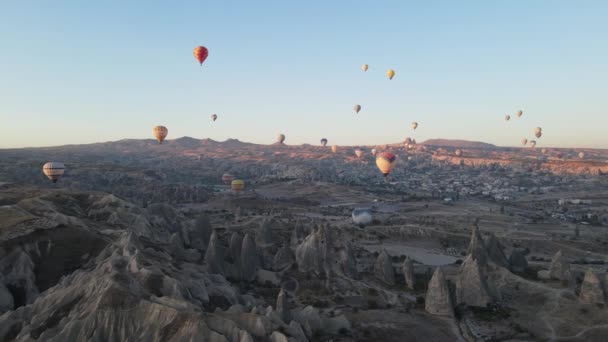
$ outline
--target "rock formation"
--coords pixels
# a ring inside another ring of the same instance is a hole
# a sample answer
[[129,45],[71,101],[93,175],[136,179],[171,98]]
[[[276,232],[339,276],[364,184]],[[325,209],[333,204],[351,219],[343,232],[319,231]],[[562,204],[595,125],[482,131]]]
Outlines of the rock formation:
[[412,261],[408,256],[404,261],[402,267],[406,287],[411,290],[414,290],[415,284],[415,278],[414,266]]
[[570,265],[567,261],[562,254],[560,249],[553,257],[551,263],[549,267],[549,278],[553,279],[565,281],[570,281],[571,276],[570,269]]
[[513,272],[521,273],[525,272],[528,266],[528,262],[525,255],[525,251],[523,249],[519,249],[515,248],[512,252],[509,258],[510,267]]
[[393,266],[391,257],[384,248],[382,250],[375,261],[373,267],[374,274],[377,279],[388,285],[395,285],[395,278]]
[[469,255],[462,264],[459,270],[456,281],[456,304],[465,304],[469,306],[481,307],[485,307],[494,301],[487,283],[487,278],[483,268],[478,261],[473,255]]
[[246,234],[243,240],[240,258],[241,274],[243,280],[251,281],[255,279],[258,266],[258,255],[256,243],[254,239],[250,234]]
[[282,321],[287,324],[291,321],[291,314],[288,305],[287,299],[285,291],[281,288],[281,289],[277,297],[276,306],[276,311]]
[[209,272],[214,273],[223,274],[224,270],[223,261],[224,263],[223,249],[218,239],[218,235],[215,230],[210,237],[209,242],[204,258],[205,262],[207,265]]
[[330,232],[325,226],[319,226],[314,229],[296,249],[296,261],[301,272],[314,272],[318,274],[328,274],[329,268],[331,265],[331,244],[332,244]]
[[495,236],[492,232],[484,242],[486,249],[486,253],[489,259],[496,264],[505,268],[509,268],[509,262],[506,257],[503,250],[505,249],[503,247]]
[[585,276],[581,286],[579,297],[582,303],[597,304],[605,304],[605,298],[600,280],[596,274],[591,270],[593,269],[588,269],[585,274]]
[[453,305],[448,285],[441,267],[437,267],[428,285],[425,300],[425,310],[430,313],[436,315],[449,316],[453,316]]
[[470,243],[467,251],[467,255],[473,255],[478,262],[482,265],[485,265],[488,258],[487,254],[487,250],[483,239],[480,232],[479,228],[476,224],[472,230]]
[[273,235],[271,227],[272,219],[268,218],[264,218],[260,224],[256,232],[256,244],[262,247],[270,246],[274,243],[273,239]]
[[284,244],[283,247],[278,250],[273,259],[273,269],[276,271],[280,271],[285,269],[291,266],[295,262],[295,258],[294,254],[287,244]]
[[344,247],[340,252],[339,259],[339,266],[344,275],[356,279],[359,277],[357,267],[357,260],[355,255],[351,243],[345,240]]

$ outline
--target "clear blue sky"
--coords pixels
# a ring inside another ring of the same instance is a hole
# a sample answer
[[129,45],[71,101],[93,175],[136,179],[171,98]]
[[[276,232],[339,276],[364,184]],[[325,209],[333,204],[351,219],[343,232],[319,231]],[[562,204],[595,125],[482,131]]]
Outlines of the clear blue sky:
[[[0,147],[41,146],[151,137],[151,128],[159,123],[169,127],[169,139],[184,136],[222,140],[229,138],[270,144],[278,133],[285,133],[289,144],[316,143],[325,136],[331,144],[381,144],[401,141],[408,135],[420,141],[429,138],[451,138],[479,140],[502,145],[518,145],[522,138],[532,138],[533,127],[542,125],[544,134],[538,146],[567,146],[608,147],[608,1],[283,1],[4,1],[0,6]],[[201,69],[191,52],[195,45],[207,45],[211,54]],[[502,117],[524,109],[524,116],[506,123]],[[383,72],[392,67],[397,73],[392,82],[386,79]],[[421,124],[414,135],[409,126],[415,120]],[[356,116],[351,109],[358,102],[363,110]],[[220,117],[213,125],[208,116],[216,112]],[[371,66],[366,74],[360,70],[363,62]]]

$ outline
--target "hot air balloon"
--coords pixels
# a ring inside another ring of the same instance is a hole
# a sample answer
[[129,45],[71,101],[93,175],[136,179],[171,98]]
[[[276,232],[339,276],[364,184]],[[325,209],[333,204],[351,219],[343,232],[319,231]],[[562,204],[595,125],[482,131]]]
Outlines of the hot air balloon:
[[395,162],[396,158],[392,153],[386,152],[380,152],[376,157],[376,164],[378,168],[384,176],[386,178],[390,173]]
[[218,117],[217,114],[213,114],[212,116],[211,114],[211,119],[215,122],[216,121]]
[[281,144],[283,144],[283,143],[285,139],[285,135],[283,134],[279,134],[277,137],[277,142]]
[[414,130],[416,130],[417,126],[418,128],[418,123],[416,122],[412,122],[411,124],[411,128]]
[[222,177],[222,182],[226,185],[231,185],[232,181],[234,180],[234,176],[228,173],[224,173]]
[[523,111],[521,110],[519,110],[516,114],[516,115],[519,119],[523,114]]
[[370,151],[373,156],[375,157],[375,156],[377,152],[378,151],[374,148],[372,149],[370,150],[372,151]]
[[580,152],[579,151],[578,156],[580,159],[584,159],[586,154],[584,153],[586,152]]
[[354,150],[356,157],[361,158],[363,154],[363,151],[360,149],[355,149],[355,152]]
[[390,81],[391,79],[392,81],[393,76],[394,78],[395,72],[395,71],[391,69],[388,69],[386,72],[387,79],[388,77]]
[[541,151],[542,154],[546,154],[547,153],[547,149],[546,148],[542,148]]
[[521,142],[523,143],[521,144],[525,146],[526,144],[527,146],[528,140],[526,138],[523,138]]
[[201,66],[208,56],[208,50],[206,47],[202,46],[198,46],[194,48],[193,53],[195,58],[199,63]]
[[354,223],[358,225],[362,228],[371,223],[373,220],[372,212],[370,208],[355,208],[352,212],[352,219]]
[[540,127],[536,127],[534,130],[534,134],[537,135],[535,134],[540,133],[542,132],[542,128]]
[[508,121],[510,120],[510,115],[505,115],[505,120]]
[[336,145],[332,145],[331,147],[331,151],[334,153],[338,152],[337,151],[337,147]]
[[244,189],[245,185],[245,184],[243,180],[232,180],[231,185],[231,187],[232,191],[238,194],[239,193]]
[[541,138],[542,134],[542,132],[540,131],[535,133],[536,138]]
[[63,163],[61,162],[48,162],[43,165],[43,171],[44,175],[48,178],[54,183],[56,183],[63,175],[65,171],[65,167]]
[[160,145],[164,141],[168,133],[168,129],[164,126],[156,126],[153,128],[153,132],[154,136],[159,143]]
[[326,146],[328,142],[329,141],[325,138],[324,138],[320,141],[322,145],[322,146]]
[[360,109],[361,111],[361,106],[358,104],[356,104],[353,109],[355,109],[353,110],[357,113],[359,113]]
[[368,64],[363,64],[362,67],[363,72],[366,72],[368,69]]
[[407,147],[408,145],[412,144],[412,139],[409,137],[407,137],[404,142],[403,144]]
[[459,157],[462,156],[462,151],[460,149],[456,149],[458,150],[455,150],[455,155]]
[[535,140],[531,140],[530,142],[529,140],[529,145],[531,148],[535,148],[536,145],[536,141]]

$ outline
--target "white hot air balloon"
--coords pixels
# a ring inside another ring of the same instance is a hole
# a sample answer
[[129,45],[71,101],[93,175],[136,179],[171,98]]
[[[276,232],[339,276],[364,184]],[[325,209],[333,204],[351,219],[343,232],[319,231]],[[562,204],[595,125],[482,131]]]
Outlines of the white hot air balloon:
[[371,209],[367,208],[357,208],[352,211],[352,218],[354,223],[358,225],[362,228],[370,224],[373,220],[372,212]]

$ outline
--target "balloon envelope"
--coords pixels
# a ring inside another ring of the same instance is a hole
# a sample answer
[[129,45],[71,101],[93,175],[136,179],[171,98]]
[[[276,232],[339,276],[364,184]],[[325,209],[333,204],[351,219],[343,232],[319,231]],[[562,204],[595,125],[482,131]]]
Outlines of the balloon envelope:
[[395,162],[396,158],[392,153],[386,152],[380,152],[376,157],[376,164],[378,168],[385,177],[387,177],[390,173]]
[[386,75],[391,81],[392,79],[395,75],[395,71],[391,69],[389,69],[386,71]]
[[362,67],[362,69],[365,73],[368,69],[368,64],[363,64]]
[[237,193],[242,191],[244,189],[245,185],[244,181],[242,180],[233,180],[231,183],[231,187],[232,191],[237,192]]
[[322,146],[326,146],[328,142],[328,140],[324,138],[320,141],[322,145]]
[[418,123],[416,122],[412,122],[411,124],[411,128],[415,130],[416,130],[417,126],[418,128]]
[[168,129],[164,126],[155,126],[153,129],[153,134],[156,139],[159,143],[162,143],[165,139],[168,134]]
[[359,158],[361,158],[362,154],[363,156],[363,151],[360,149],[355,149],[355,151],[354,151],[356,156]]
[[56,183],[63,175],[65,171],[65,167],[63,163],[61,162],[48,162],[43,165],[43,171],[44,175],[48,178],[54,183]]
[[523,114],[523,111],[521,110],[519,110],[516,114],[519,119]]
[[226,185],[231,185],[232,181],[234,180],[234,176],[228,173],[224,173],[222,177],[222,182]]
[[361,109],[361,106],[358,104],[356,104],[353,108],[356,113],[359,113]]
[[505,118],[506,121],[509,121],[510,119],[510,115],[506,115]]
[[206,47],[202,46],[198,46],[194,48],[193,53],[193,54],[195,58],[199,63],[201,66],[208,56],[208,50]]
[[214,121],[216,121],[218,117],[216,114],[212,114],[214,115],[211,115],[211,119]]
[[277,136],[277,140],[279,143],[283,143],[285,140],[285,136],[284,134],[280,134]]
[[355,208],[352,212],[352,219],[354,223],[360,226],[365,226],[371,223],[373,219],[372,213],[371,209],[367,208]]
[[338,146],[335,145],[331,146],[331,149],[333,153],[336,153],[337,151],[337,147]]

